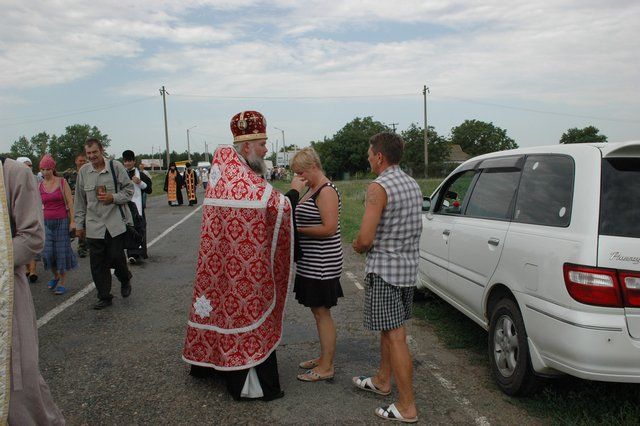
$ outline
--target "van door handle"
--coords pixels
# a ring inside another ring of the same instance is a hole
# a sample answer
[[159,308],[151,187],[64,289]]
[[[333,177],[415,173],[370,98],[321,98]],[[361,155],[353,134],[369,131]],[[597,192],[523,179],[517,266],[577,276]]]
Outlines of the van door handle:
[[445,236],[449,236],[450,234],[450,230],[446,229],[441,233]]
[[491,238],[488,240],[488,244],[495,246],[498,246],[500,242],[500,240],[496,238]]

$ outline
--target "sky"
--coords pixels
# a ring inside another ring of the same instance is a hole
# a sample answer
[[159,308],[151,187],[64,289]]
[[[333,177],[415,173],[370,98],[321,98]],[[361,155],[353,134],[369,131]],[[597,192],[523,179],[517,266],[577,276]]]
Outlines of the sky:
[[134,0],[85,1],[77,0],[0,0],[0,152],[7,152],[15,139],[43,132],[60,135],[69,124],[94,124],[112,139],[110,150],[117,154],[126,149],[147,153],[165,149],[165,138],[161,87],[165,86],[170,150],[186,151],[188,128],[191,152],[231,142],[229,119],[242,110],[259,110],[267,119],[270,149],[283,142],[302,146],[333,135],[353,118],[370,116],[402,131],[413,123],[424,126],[423,86],[427,86],[427,122],[443,137],[466,119],[484,120],[504,129],[522,147],[556,144],[566,129],[594,125],[613,142],[640,139],[640,5],[637,0],[502,0],[321,0]]

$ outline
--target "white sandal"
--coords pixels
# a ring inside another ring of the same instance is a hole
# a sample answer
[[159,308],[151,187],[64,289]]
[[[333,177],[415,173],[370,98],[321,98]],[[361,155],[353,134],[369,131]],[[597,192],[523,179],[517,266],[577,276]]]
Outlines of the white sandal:
[[353,377],[352,380],[353,384],[358,388],[362,390],[372,392],[380,395],[387,396],[391,394],[391,390],[386,392],[382,391],[375,386],[372,381],[372,377],[361,376],[357,377]]
[[387,407],[379,407],[375,410],[375,414],[379,417],[386,420],[402,422],[403,423],[414,423],[418,422],[418,417],[416,416],[412,418],[404,418],[401,414],[397,409],[393,403]]

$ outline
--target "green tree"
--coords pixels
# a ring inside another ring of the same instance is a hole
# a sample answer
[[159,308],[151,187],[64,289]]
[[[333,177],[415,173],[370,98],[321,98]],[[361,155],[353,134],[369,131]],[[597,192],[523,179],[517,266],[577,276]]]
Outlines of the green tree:
[[[26,156],[31,157],[33,154],[33,150],[31,144],[29,140],[26,136],[21,136],[18,140],[14,141],[10,148],[10,157],[15,158],[22,156]],[[37,160],[33,159],[31,160],[35,162]]]
[[[409,128],[400,133],[405,142],[405,150],[400,165],[414,176],[424,176],[424,129],[420,127],[416,124],[412,123]],[[429,167],[430,171],[436,169],[442,169],[442,166],[449,158],[451,146],[445,138],[438,135],[433,126],[429,126],[428,131],[428,141]]]
[[348,123],[333,136],[333,137],[320,142],[312,142],[312,146],[316,149],[321,159],[325,171],[327,175],[335,179],[342,178],[345,172],[353,174],[361,172],[365,172],[369,170],[369,165],[367,160],[368,142],[371,136],[377,133],[390,130],[387,126],[378,121],[374,121],[372,117],[366,117],[364,118],[356,118]]
[[475,156],[487,153],[504,150],[518,148],[517,143],[511,138],[507,136],[506,131],[490,123],[477,120],[465,120],[461,125],[452,128],[450,142],[454,144],[460,145],[463,151],[472,156]]
[[84,152],[84,144],[87,138],[95,138],[100,139],[105,150],[109,147],[111,140],[107,134],[103,134],[96,126],[91,126],[88,124],[77,124],[65,127],[65,133],[59,136],[52,136],[50,142],[50,152],[56,160],[58,170],[63,170],[75,167],[74,162],[75,158],[78,153]]
[[599,133],[599,129],[593,126],[588,126],[582,129],[574,128],[568,129],[561,137],[559,143],[562,144],[584,143],[595,142],[608,142],[608,137]]
[[41,132],[31,137],[30,142],[33,154],[38,158],[33,161],[38,161],[43,155],[49,151],[51,138],[46,132]]

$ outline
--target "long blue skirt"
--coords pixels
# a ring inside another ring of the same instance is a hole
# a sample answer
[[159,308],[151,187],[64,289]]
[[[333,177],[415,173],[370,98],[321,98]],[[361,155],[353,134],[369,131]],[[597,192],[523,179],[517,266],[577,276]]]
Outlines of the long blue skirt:
[[69,270],[77,268],[77,258],[71,247],[69,232],[69,223],[67,218],[61,219],[52,219],[44,221],[45,227],[45,246],[42,254],[42,258],[45,269],[48,270],[55,268],[59,273],[63,273]]

